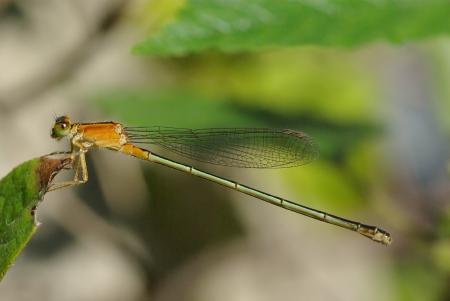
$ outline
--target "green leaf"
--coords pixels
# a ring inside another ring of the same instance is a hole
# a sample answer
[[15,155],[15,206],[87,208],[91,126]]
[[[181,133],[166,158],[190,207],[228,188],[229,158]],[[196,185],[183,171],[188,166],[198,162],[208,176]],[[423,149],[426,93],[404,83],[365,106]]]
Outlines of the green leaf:
[[69,159],[53,159],[49,156],[34,159],[26,162],[17,167],[2,179],[0,181],[0,280],[4,277],[5,273],[30,239],[35,231],[37,226],[35,215],[36,206],[42,201],[44,195],[47,191],[49,184],[56,174],[67,165]]
[[98,96],[97,102],[101,108],[121,121],[131,126],[151,126],[158,125],[191,128],[218,127],[238,127],[261,126],[265,125],[256,118],[247,115],[241,112],[223,99],[207,97],[199,94],[182,90],[182,91],[174,89],[172,91],[164,90],[154,90],[118,91]]
[[211,49],[229,52],[256,50],[261,48],[302,45],[354,46],[373,41],[382,40],[398,43],[443,34],[450,33],[450,6],[448,0],[433,0],[429,1],[409,0],[396,1],[388,0],[371,1],[365,0],[326,0],[322,1],[300,0],[189,0],[186,6],[182,8],[176,20],[165,27],[157,34],[134,46],[134,52],[138,54],[182,55]]

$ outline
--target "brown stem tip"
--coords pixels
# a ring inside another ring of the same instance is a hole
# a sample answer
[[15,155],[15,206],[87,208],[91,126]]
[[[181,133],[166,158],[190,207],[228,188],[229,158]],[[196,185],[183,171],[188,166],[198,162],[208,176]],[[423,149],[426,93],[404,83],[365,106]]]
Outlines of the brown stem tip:
[[40,188],[40,190],[46,192],[51,182],[54,178],[61,170],[69,168],[72,162],[72,158],[68,155],[58,155],[58,156],[50,154],[45,156],[40,157],[38,172],[38,176]]

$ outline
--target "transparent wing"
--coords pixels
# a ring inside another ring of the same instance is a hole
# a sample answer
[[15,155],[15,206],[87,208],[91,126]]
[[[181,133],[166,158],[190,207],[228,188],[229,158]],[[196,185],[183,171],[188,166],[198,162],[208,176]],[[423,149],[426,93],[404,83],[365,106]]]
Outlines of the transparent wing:
[[315,159],[318,154],[318,148],[311,138],[302,132],[286,129],[231,128],[187,129],[155,126],[157,127],[127,127],[125,130],[130,142],[136,144],[149,144],[158,145],[170,151],[183,156],[200,161],[225,166],[249,168],[274,168],[291,167],[305,164]]

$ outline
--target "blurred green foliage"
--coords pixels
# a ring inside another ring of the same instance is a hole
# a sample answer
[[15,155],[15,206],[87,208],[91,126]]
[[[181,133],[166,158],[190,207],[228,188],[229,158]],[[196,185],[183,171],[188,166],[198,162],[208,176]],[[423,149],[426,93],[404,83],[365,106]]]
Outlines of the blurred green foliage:
[[[436,47],[432,48],[433,60],[433,67],[438,71],[434,79],[435,81],[434,89],[437,97],[437,102],[435,108],[435,112],[438,118],[443,130],[450,139],[450,118],[448,118],[448,112],[450,112],[450,85],[448,85],[448,76],[450,73],[450,60],[448,54],[450,51],[450,43],[447,39],[442,39],[436,42]],[[449,175],[450,173],[450,168],[449,169]]]
[[186,4],[186,0],[165,0],[161,1],[131,1],[127,10],[128,19],[133,23],[138,25],[141,28],[148,33],[154,33],[161,29],[165,25],[174,19],[178,11]]
[[134,90],[132,91],[119,91],[98,96],[99,104],[108,113],[119,118],[123,122],[136,126],[148,126],[159,125],[190,128],[215,127],[226,127],[232,125],[236,127],[255,126],[262,126],[263,124],[256,119],[248,116],[235,108],[223,99],[213,99],[206,97],[201,94],[186,90],[176,90],[172,91],[168,90]]
[[[157,33],[135,47],[134,52],[141,54],[154,54],[162,56],[159,60],[171,73],[171,80],[159,89],[145,89],[110,91],[98,97],[99,106],[116,119],[130,125],[143,126],[159,125],[192,128],[225,127],[255,127],[288,128],[305,131],[318,142],[321,152],[320,160],[303,167],[279,170],[279,176],[304,204],[350,216],[349,211],[368,208],[399,228],[415,228],[406,210],[395,209],[389,191],[396,183],[384,169],[389,163],[384,162],[389,155],[383,147],[384,128],[379,118],[384,107],[378,85],[373,75],[367,72],[367,63],[378,49],[364,50],[349,50],[335,47],[354,47],[383,40],[398,43],[450,33],[450,6],[448,1],[370,1],[348,0],[321,1],[255,0],[189,0],[185,2],[173,0],[164,5],[164,1],[153,1],[140,12],[141,23],[145,23],[146,17],[155,14],[145,26]],[[395,292],[394,300],[445,300],[448,289],[446,285],[450,279],[449,211],[432,220],[438,227],[430,232],[408,229],[412,234],[399,239],[398,249],[393,251],[391,270],[382,276],[391,278]],[[447,56],[434,53],[441,72],[436,89],[442,93],[442,103],[436,104],[436,109],[446,130],[450,132],[448,117],[449,92],[446,83],[450,63],[439,59]],[[165,238],[190,229],[173,229],[169,222],[177,215],[162,212],[168,216],[153,216],[151,228],[162,228]],[[179,242],[167,241],[159,250],[164,258],[161,269],[176,262],[163,256],[185,257],[181,250],[172,250]],[[169,200],[160,211],[173,211],[170,203],[178,203],[175,195],[161,194],[156,198]],[[152,174],[147,180],[153,191],[165,183]],[[186,249],[198,248],[185,235]],[[182,214],[188,214],[190,208],[186,207]],[[438,49],[446,52],[448,45]],[[287,49],[284,46],[302,46]]]
[[373,41],[382,40],[398,43],[450,32],[450,23],[448,19],[450,12],[450,6],[446,0],[420,1],[416,0],[394,1],[372,1],[350,0],[319,1],[299,0],[251,0],[189,0],[182,8],[177,18],[160,32],[135,46],[133,52],[141,54],[182,55],[211,49],[232,52],[273,47],[315,44],[333,46],[354,46]]
[[417,257],[410,256],[408,260],[404,260],[400,263],[397,263],[393,274],[396,287],[396,296],[395,300],[404,301],[418,301],[427,300],[431,301],[446,300],[445,298],[446,282],[446,275],[437,269],[428,262],[424,258],[417,260]]
[[316,47],[305,47],[297,49],[273,51],[255,54],[224,55],[208,53],[201,56],[191,56],[176,60],[178,64],[178,83],[195,89],[216,97],[224,97],[252,107],[258,107],[285,115],[308,114],[338,123],[349,124],[357,122],[365,123],[374,117],[373,111],[376,107],[377,93],[370,76],[355,62],[351,54],[343,51],[321,49]]

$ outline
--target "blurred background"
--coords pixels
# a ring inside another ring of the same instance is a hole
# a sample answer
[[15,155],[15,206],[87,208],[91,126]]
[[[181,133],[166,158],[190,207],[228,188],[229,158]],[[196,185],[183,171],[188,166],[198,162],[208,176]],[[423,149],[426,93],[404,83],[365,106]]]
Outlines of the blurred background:
[[392,246],[385,247],[351,232],[306,218],[197,178],[106,150],[91,151],[88,156],[90,179],[86,185],[47,194],[38,211],[39,229],[0,285],[0,300],[297,300],[450,300],[450,183],[449,179],[450,95],[450,38],[441,35],[416,42],[394,44],[378,41],[351,48],[311,46],[272,48],[256,52],[236,51],[232,52],[208,51],[182,56],[144,56],[131,54],[132,46],[176,17],[181,1],[64,0],[2,1],[0,6],[0,176],[4,175],[21,162],[55,151],[68,149],[68,142],[54,142],[49,136],[55,116],[66,114],[78,122],[115,120],[130,125],[157,125],[193,128],[216,127],[254,127],[287,128],[305,131],[320,144],[321,158],[303,167],[277,170],[245,170],[208,165],[160,153],[208,171],[309,206],[386,229],[393,237]]

